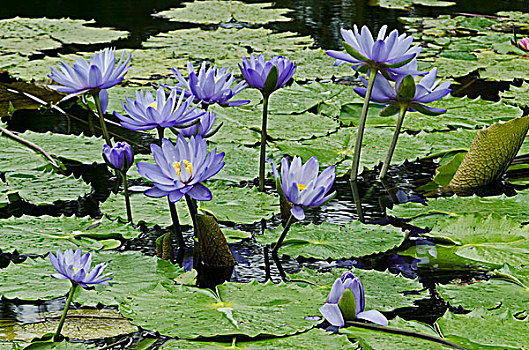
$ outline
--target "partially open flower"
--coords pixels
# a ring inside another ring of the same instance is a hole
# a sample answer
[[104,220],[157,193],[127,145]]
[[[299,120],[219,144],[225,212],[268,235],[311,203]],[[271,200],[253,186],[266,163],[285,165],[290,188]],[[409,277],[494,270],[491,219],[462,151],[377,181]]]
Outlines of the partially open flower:
[[365,302],[364,289],[360,280],[350,271],[346,271],[335,282],[332,287],[329,295],[325,304],[319,309],[326,320],[334,326],[341,327],[345,326],[345,321],[352,321],[356,319],[363,319],[380,325],[387,326],[389,322],[383,314],[376,310],[364,311],[365,307]]
[[103,271],[108,264],[106,263],[102,263],[97,265],[91,270],[92,257],[90,253],[82,254],[82,249],[77,249],[74,253],[71,248],[63,253],[58,248],[56,257],[51,253],[49,254],[49,258],[53,266],[58,272],[51,275],[51,276],[57,279],[67,279],[74,283],[79,285],[84,288],[88,288],[90,284],[96,284],[109,285],[108,281],[113,278],[107,277],[111,273],[103,274]]
[[208,135],[212,130],[217,116],[217,114],[210,111],[208,111],[200,117],[200,121],[196,124],[186,128],[178,128],[178,130],[183,136],[190,137],[194,135],[200,135],[204,137]]
[[276,90],[282,87],[291,79],[297,68],[295,62],[291,62],[288,58],[281,56],[275,56],[268,61],[265,61],[264,57],[261,53],[256,57],[252,54],[249,61],[245,56],[243,59],[242,67],[239,63],[239,67],[249,85],[260,90],[263,93],[269,95]]
[[[318,176],[319,163],[316,157],[310,158],[303,166],[300,158],[295,156],[291,164],[287,158],[283,158],[281,165],[280,187],[288,201],[293,204],[291,211],[292,215],[298,220],[303,220],[305,217],[302,207],[315,207],[320,205],[331,199],[336,193],[335,191],[329,194],[328,193],[332,186],[336,176],[334,170],[334,166],[330,166]],[[279,180],[279,175],[273,163],[271,163],[274,176],[277,183]]]
[[105,144],[103,147],[103,156],[105,160],[112,168],[120,171],[125,172],[129,169],[133,162],[133,154],[130,145],[126,142],[118,142],[113,148]]

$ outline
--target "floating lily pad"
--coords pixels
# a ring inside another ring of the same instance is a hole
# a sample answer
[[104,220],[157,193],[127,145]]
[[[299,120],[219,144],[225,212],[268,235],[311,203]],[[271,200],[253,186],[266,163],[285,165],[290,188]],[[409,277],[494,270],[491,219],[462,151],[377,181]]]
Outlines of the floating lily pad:
[[157,90],[150,86],[145,86],[137,85],[135,86],[116,86],[111,89],[108,89],[109,103],[107,109],[108,113],[112,113],[115,111],[123,115],[126,115],[122,103],[126,103],[126,97],[136,100],[136,92],[141,91],[144,95],[148,90],[155,96]]
[[[139,49],[131,51],[132,57],[130,62],[132,67],[127,73],[126,77],[127,79],[144,83],[148,83],[152,80],[164,78],[174,78],[172,67],[177,67],[184,76],[187,76],[187,71],[186,67],[188,59],[176,55],[174,50],[170,48],[154,48],[152,49]],[[115,88],[109,90],[109,94],[114,89]]]
[[313,81],[318,80],[332,79],[334,77],[345,77],[354,75],[354,72],[348,64],[343,64],[339,66],[333,66],[334,59],[327,55],[324,50],[320,49],[305,48],[305,49],[296,51],[288,56],[291,61],[295,61],[297,66],[299,67],[296,71],[294,77],[296,81],[305,80]]
[[432,7],[447,7],[452,6],[456,4],[455,2],[451,2],[435,0],[377,0],[372,4],[371,2],[370,5],[376,5],[385,8],[406,10],[417,5]]
[[441,297],[448,302],[454,307],[462,307],[467,310],[477,309],[481,307],[488,309],[497,309],[501,311],[509,310],[512,314],[518,314],[523,312],[525,314],[529,313],[529,291],[526,289],[514,283],[498,279],[492,279],[488,281],[477,281],[473,283],[458,284],[438,285],[437,289]]
[[0,20],[0,32],[3,33],[0,45],[0,51],[21,53],[28,55],[44,50],[56,49],[65,44],[93,44],[108,43],[128,36],[128,32],[102,28],[90,27],[86,24],[92,24],[96,21],[75,20],[66,18],[60,19],[34,18],[26,18],[16,17],[14,18]]
[[246,335],[252,337],[259,335],[273,335],[278,336],[297,333],[311,328],[320,321],[309,321],[304,317],[319,314],[318,310],[326,296],[321,291],[284,283],[274,284],[270,282],[262,284],[255,281],[250,283],[225,283],[217,287],[220,301],[211,291],[183,286],[158,286],[152,289],[141,290],[121,301],[120,310],[125,317],[130,318],[132,323],[145,329],[180,338],[188,338],[207,337],[221,335]]
[[[45,158],[31,149],[20,143],[4,136],[0,137],[3,145],[0,155],[0,172],[15,172],[28,170],[43,169],[49,164]],[[24,161],[20,162],[22,158]]]
[[50,79],[46,76],[51,73],[50,67],[59,64],[62,60],[65,64],[72,65],[78,59],[82,58],[89,59],[89,53],[80,53],[78,54],[70,54],[62,55],[60,54],[56,57],[47,56],[41,59],[29,60],[25,60],[9,68],[9,72],[11,76],[20,78],[26,80],[45,80]]
[[207,211],[213,214],[218,221],[223,221],[234,222],[240,224],[249,224],[260,221],[262,219],[268,219],[279,212],[279,201],[278,197],[259,192],[256,187],[227,187],[221,182],[216,182],[208,186],[212,192],[213,196],[213,200],[205,202],[200,202],[200,209]]
[[[451,349],[451,347],[427,340],[416,337],[389,333],[357,327],[348,327],[340,329],[339,333],[347,335],[352,340],[357,341],[363,349],[383,350],[392,348],[407,349]],[[398,317],[390,321],[389,326],[395,328],[417,332],[423,334],[432,335],[438,337],[438,334],[430,327],[421,323],[413,321],[406,321]]]
[[518,106],[523,107],[529,106],[529,83],[524,82],[521,87],[517,87],[511,85],[508,91],[500,92],[500,96],[506,101],[514,104]]
[[[56,251],[58,247],[62,250],[80,248],[94,250],[100,249],[104,246],[101,243],[89,238],[82,237],[82,234],[88,232],[88,227],[95,221],[87,218],[39,216],[41,217],[23,216],[18,218],[13,217],[6,219],[0,220],[0,248],[4,251],[10,252],[16,249],[19,253],[28,254],[46,254],[50,251]],[[98,232],[97,227],[94,227],[94,233]],[[106,228],[104,224],[101,229]]]
[[519,320],[513,317],[511,313],[506,312],[502,313],[487,310],[483,308],[479,308],[467,314],[454,314],[447,311],[444,316],[437,321],[441,332],[448,340],[456,341],[460,345],[470,350],[487,348],[508,349],[517,349],[524,348],[529,346],[529,339],[525,336],[529,330],[529,323],[525,320]]
[[[172,225],[172,222],[169,209],[167,197],[155,198],[146,196],[142,193],[131,193],[130,198],[133,221],[136,223],[142,221],[149,225],[158,225],[163,227]],[[126,222],[126,216],[125,199],[123,194],[111,194],[107,200],[100,205],[101,212],[109,217],[113,219],[121,218],[122,221]],[[191,225],[191,219],[185,201],[176,202],[177,211],[179,219],[181,225]]]
[[51,342],[47,341],[39,342],[38,341],[32,343],[28,346],[23,349],[32,350],[77,350],[88,349],[93,348],[83,343],[71,343],[66,341],[58,342]]
[[529,80],[529,60],[525,58],[519,58],[519,56],[513,55],[501,55],[488,52],[484,52],[477,54],[479,60],[485,61],[488,63],[486,67],[480,71],[480,76],[482,79],[486,79],[498,81],[512,81],[515,79]]
[[230,348],[231,346],[235,345],[237,349],[246,349],[250,350],[265,349],[290,349],[303,350],[313,348],[327,348],[335,350],[356,349],[356,345],[352,343],[343,335],[333,335],[321,329],[313,329],[300,334],[286,337],[278,337],[259,340],[246,340],[234,338],[234,342],[214,342],[183,340],[170,340],[160,347],[160,349],[205,349],[205,350]]
[[[329,223],[323,223],[319,225],[310,224],[305,226],[298,223],[292,225],[282,246],[279,250],[279,253],[288,255],[294,258],[301,256],[308,258],[335,260],[345,258],[366,256],[386,251],[400,246],[407,236],[400,228],[391,226],[369,225],[354,221],[343,226]],[[280,226],[273,231],[267,230],[264,235],[257,235],[256,240],[263,245],[276,243],[284,228]]]
[[80,178],[76,179],[73,175],[67,176],[45,171],[24,171],[26,172],[8,173],[6,176],[6,181],[11,191],[18,193],[20,197],[34,204],[40,205],[51,204],[56,201],[60,200],[64,201],[77,200],[78,198],[90,193],[92,187],[87,184]]
[[[259,151],[258,149],[232,143],[223,142],[223,143],[209,143],[209,149],[217,148],[217,152],[225,152],[224,162],[226,163],[221,171],[215,175],[215,180],[223,180],[236,183],[239,183],[243,181],[251,181],[258,177],[259,159]],[[218,140],[222,139],[223,137],[219,135]]]
[[[117,310],[107,309],[75,309],[69,311],[61,334],[70,338],[87,340],[97,338],[104,338],[127,334],[138,331],[138,328],[130,324],[128,320],[122,317]],[[54,312],[44,312],[38,314],[38,321],[29,323],[21,323],[14,320],[10,322],[2,322],[2,330],[0,333],[5,338],[9,340],[18,340],[30,342],[32,339],[41,337],[46,334],[55,332],[59,323],[62,311],[56,311]]]
[[155,14],[155,16],[169,19],[169,21],[186,22],[205,24],[213,24],[228,23],[234,20],[237,22],[243,22],[253,24],[262,24],[270,22],[287,21],[291,19],[282,15],[293,11],[290,9],[276,8],[272,8],[273,3],[248,4],[237,1],[229,1],[207,0],[205,1],[197,1],[186,3],[184,8],[176,8],[163,11]]
[[[260,139],[260,131],[255,128],[255,125],[260,125],[261,123],[262,113],[252,109],[231,107],[229,111],[215,106],[211,109],[217,113],[216,124],[224,123],[221,128],[210,140],[216,143],[224,143],[231,142],[244,145],[254,145],[258,143]],[[245,148],[238,148],[239,151],[243,151]]]
[[[365,295],[365,306],[366,310],[374,309],[383,312],[389,312],[402,307],[410,307],[414,306],[414,302],[427,296],[422,293],[404,293],[408,292],[422,290],[424,286],[416,279],[412,280],[399,275],[395,275],[387,271],[381,272],[374,270],[352,269],[351,271],[361,280],[364,287]],[[314,286],[328,294],[335,280],[341,276],[345,269],[333,269],[332,272],[320,273],[306,268],[297,273],[289,275],[292,280],[301,285],[311,284],[313,289]]]

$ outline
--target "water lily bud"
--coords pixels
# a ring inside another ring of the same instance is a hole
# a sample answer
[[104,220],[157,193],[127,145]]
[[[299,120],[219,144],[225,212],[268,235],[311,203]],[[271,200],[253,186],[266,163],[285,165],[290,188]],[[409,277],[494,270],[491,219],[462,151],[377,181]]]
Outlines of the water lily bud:
[[129,169],[132,164],[134,159],[132,150],[130,146],[127,142],[119,142],[112,148],[105,144],[103,148],[103,157],[109,166],[119,171],[125,172]]

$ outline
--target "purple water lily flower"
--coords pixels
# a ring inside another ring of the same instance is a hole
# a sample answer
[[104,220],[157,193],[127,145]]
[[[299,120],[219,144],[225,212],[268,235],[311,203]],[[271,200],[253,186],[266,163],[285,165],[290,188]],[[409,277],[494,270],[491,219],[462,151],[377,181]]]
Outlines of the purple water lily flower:
[[[217,114],[210,111],[208,111],[200,117],[200,122],[197,124],[186,128],[178,129],[181,134],[187,137],[190,137],[194,135],[200,135],[203,137],[208,135],[212,129],[216,119]],[[198,133],[196,132],[198,127]]]
[[358,27],[355,24],[352,30],[346,30],[342,28],[341,31],[347,53],[333,50],[326,51],[327,55],[336,59],[334,65],[339,65],[345,63],[352,63],[352,68],[356,70],[365,67],[370,69],[374,68],[381,71],[386,72],[392,77],[410,74],[415,75],[422,74],[417,68],[416,56],[420,53],[421,49],[419,46],[410,47],[413,40],[413,36],[399,35],[398,30],[394,30],[386,37],[387,25],[382,26],[375,41],[369,29],[364,25],[359,33]]
[[131,58],[131,54],[125,59],[125,51],[123,52],[117,66],[115,60],[115,48],[107,48],[95,53],[90,58],[89,64],[86,59],[77,59],[72,67],[61,61],[57,68],[51,67],[51,73],[47,76],[61,85],[49,85],[50,88],[62,92],[68,93],[67,98],[78,95],[91,90],[99,90],[99,96],[103,112],[105,112],[108,105],[108,96],[107,89],[123,81],[124,76],[131,66],[128,64]]
[[145,191],[146,196],[157,197],[168,196],[170,201],[174,203],[181,199],[184,193],[195,199],[201,201],[208,201],[212,199],[212,195],[209,189],[204,186],[202,182],[218,173],[224,165],[224,152],[216,154],[216,149],[209,153],[207,151],[207,142],[200,135],[192,136],[188,142],[183,135],[179,134],[175,146],[167,139],[162,139],[162,147],[155,144],[151,144],[151,150],[157,165],[140,162],[137,163],[138,172],[145,178],[153,182],[155,186]]
[[125,172],[129,169],[133,162],[133,155],[132,150],[130,146],[127,142],[118,142],[113,148],[106,144],[103,147],[103,156],[108,165],[114,169]]
[[198,100],[204,104],[212,104],[216,103],[221,105],[230,106],[240,106],[249,103],[250,100],[228,101],[248,86],[245,82],[241,82],[232,88],[235,78],[232,72],[229,72],[225,67],[217,70],[217,66],[210,67],[206,70],[206,62],[202,62],[198,75],[195,73],[193,64],[189,61],[187,66],[189,77],[188,81],[184,78],[178,69],[174,67],[172,69],[175,77],[178,81],[178,84],[174,86],[165,86],[174,89],[185,92],[187,96],[194,96],[194,99]]
[[120,124],[125,127],[131,130],[144,130],[153,129],[159,127],[171,127],[177,125],[187,124],[200,117],[205,112],[197,110],[197,105],[192,107],[193,97],[189,97],[184,100],[186,94],[182,93],[178,99],[177,90],[172,90],[167,100],[164,89],[165,88],[159,87],[156,93],[156,101],[150,91],[146,92],[145,94],[141,91],[136,91],[136,100],[126,97],[126,103],[121,103],[128,116],[124,116],[114,111],[114,115],[121,120]]
[[[239,67],[249,85],[269,95],[274,91],[282,87],[291,79],[297,68],[296,63],[282,56],[274,56],[270,61],[265,61],[264,57],[261,53],[257,57],[253,54],[252,54],[249,61],[246,57],[243,58],[242,67],[239,63]],[[277,69],[277,81],[269,87],[265,88],[266,82],[269,76],[271,70],[274,65]]]
[[107,281],[113,279],[109,277],[110,273],[102,274],[108,263],[102,263],[97,265],[91,270],[92,257],[90,253],[82,254],[82,249],[77,249],[74,253],[71,248],[63,253],[58,248],[55,256],[50,252],[49,257],[50,261],[57,272],[51,275],[51,276],[57,279],[66,279],[87,289],[90,284],[110,285]]
[[[327,195],[333,184],[336,176],[334,171],[335,167],[331,166],[325,169],[318,177],[319,163],[316,157],[311,157],[303,166],[301,159],[296,155],[291,164],[287,158],[283,158],[281,165],[281,188],[287,200],[294,205],[291,210],[292,215],[298,220],[303,220],[305,217],[303,207],[315,207],[320,205],[332,198],[337,193],[335,191]],[[279,175],[274,164],[271,162],[273,173],[277,183],[279,179]]]
[[[399,112],[400,106],[407,106],[407,110],[413,112],[418,112],[429,115],[437,115],[446,112],[446,109],[430,107],[424,104],[441,99],[451,92],[449,81],[439,84],[439,81],[436,81],[437,73],[437,68],[433,68],[430,72],[421,79],[415,86],[415,92],[412,99],[399,97],[399,89],[402,85],[405,77],[401,76],[397,79],[394,88],[386,78],[378,73],[374,84],[371,100],[379,104],[390,106],[383,110],[383,115],[391,115]],[[366,87],[355,87],[353,90],[363,97],[365,97],[366,91]],[[368,82],[362,78],[364,85],[367,86]],[[400,94],[401,97],[406,94]]]
[[346,271],[335,281],[325,304],[319,309],[326,320],[334,326],[341,327],[345,326],[345,321],[351,321],[355,319],[363,319],[380,325],[387,326],[389,322],[383,314],[376,310],[364,311],[365,307],[365,302],[364,289],[360,280],[350,271]]

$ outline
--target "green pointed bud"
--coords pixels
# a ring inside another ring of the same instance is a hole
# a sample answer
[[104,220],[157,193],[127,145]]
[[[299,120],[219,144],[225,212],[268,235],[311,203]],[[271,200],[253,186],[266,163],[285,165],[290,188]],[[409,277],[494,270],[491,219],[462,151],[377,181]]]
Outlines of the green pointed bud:
[[403,80],[401,83],[397,92],[397,100],[401,103],[409,102],[412,101],[415,96],[415,94],[416,88],[414,79],[412,75],[407,75]]
[[354,295],[351,289],[347,288],[343,293],[338,301],[338,305],[342,314],[344,321],[351,321],[356,319],[356,304]]
[[274,65],[270,70],[263,87],[263,95],[264,93],[267,97],[268,96],[277,89],[278,77],[278,70],[277,66]]
[[360,61],[366,62],[370,62],[371,60],[364,56],[351,46],[351,45],[344,41],[343,44],[344,47],[347,53],[354,57],[356,59]]

